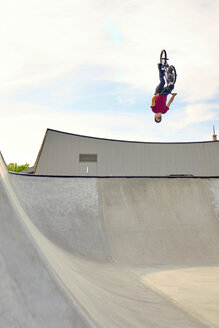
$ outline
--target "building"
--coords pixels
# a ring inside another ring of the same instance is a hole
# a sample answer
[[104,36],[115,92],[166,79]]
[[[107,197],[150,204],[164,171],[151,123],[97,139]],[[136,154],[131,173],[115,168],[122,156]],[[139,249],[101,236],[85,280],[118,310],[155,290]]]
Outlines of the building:
[[34,166],[33,174],[38,175],[67,176],[82,176],[115,177],[134,177],[146,177],[185,176],[206,177],[219,176],[219,145],[218,141],[193,142],[167,143],[142,142],[115,140],[73,134],[47,129],[45,136]]

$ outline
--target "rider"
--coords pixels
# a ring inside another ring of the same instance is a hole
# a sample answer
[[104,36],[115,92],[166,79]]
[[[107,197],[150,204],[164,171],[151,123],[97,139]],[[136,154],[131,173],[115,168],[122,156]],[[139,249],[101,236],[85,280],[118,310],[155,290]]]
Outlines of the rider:
[[167,99],[167,95],[171,93],[174,88],[174,84],[165,87],[165,82],[164,77],[165,71],[166,70],[162,69],[162,64],[158,64],[160,83],[155,90],[155,94],[152,99],[151,109],[155,114],[155,122],[160,123],[162,119],[162,114],[164,114],[168,111],[170,106],[174,99],[177,94],[173,93],[167,105],[166,104]]

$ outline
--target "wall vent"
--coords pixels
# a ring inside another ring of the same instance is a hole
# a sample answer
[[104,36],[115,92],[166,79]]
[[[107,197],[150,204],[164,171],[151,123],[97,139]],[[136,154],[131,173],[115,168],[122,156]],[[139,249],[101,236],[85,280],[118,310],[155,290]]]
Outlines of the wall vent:
[[97,154],[79,154],[79,162],[97,162]]

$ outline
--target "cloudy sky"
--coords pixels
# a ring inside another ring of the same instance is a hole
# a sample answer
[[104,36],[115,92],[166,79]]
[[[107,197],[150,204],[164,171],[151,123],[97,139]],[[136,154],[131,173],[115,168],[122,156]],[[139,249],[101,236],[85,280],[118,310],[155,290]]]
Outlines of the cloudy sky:
[[[0,149],[7,163],[12,162],[34,164],[40,146],[47,128],[78,134],[116,139],[167,142],[211,140],[213,124],[219,135],[219,1],[210,0],[83,0],[8,0],[1,3],[0,20],[0,121]],[[170,64],[175,65],[178,75],[175,90],[177,95],[168,113],[164,115],[162,124],[155,124],[150,107],[151,98],[158,83],[158,71],[157,66],[161,49],[167,49]]]

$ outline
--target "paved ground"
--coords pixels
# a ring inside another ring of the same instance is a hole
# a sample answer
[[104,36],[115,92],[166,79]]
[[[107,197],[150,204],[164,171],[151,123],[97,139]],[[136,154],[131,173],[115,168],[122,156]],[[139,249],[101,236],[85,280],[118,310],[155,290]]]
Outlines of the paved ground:
[[0,158],[0,305],[0,327],[45,328],[53,327],[136,328],[172,327],[177,328],[219,327],[219,179],[152,179],[124,178],[120,179],[108,178],[49,178],[22,176],[8,174],[2,159]]

